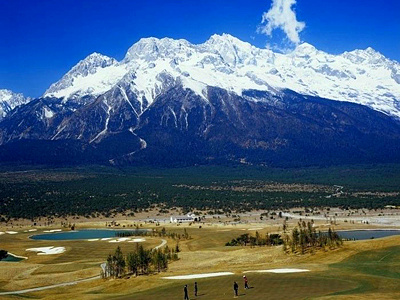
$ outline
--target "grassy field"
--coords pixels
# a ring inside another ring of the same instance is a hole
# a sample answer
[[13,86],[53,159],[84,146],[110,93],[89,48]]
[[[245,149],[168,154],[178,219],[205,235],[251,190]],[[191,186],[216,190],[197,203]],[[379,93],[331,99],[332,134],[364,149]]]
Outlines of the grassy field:
[[[42,233],[39,231],[35,233],[28,233],[20,232],[14,235],[5,234],[0,236],[0,248],[16,255],[27,257],[29,258],[18,263],[12,262],[0,262],[0,291],[6,291],[22,289],[54,284],[96,276],[100,274],[100,264],[104,262],[109,254],[115,251],[117,244],[102,241],[90,242],[85,240],[69,241],[42,241],[29,239],[29,235]],[[67,251],[58,255],[39,255],[35,252],[25,251],[29,248],[50,247],[50,246],[61,247],[65,247]],[[155,238],[147,238],[143,245],[147,248],[152,248],[160,244],[162,240]],[[134,251],[136,247],[136,243],[119,243],[124,252]]]
[[312,275],[308,274],[298,275],[289,274],[283,275],[260,275],[248,275],[250,284],[250,290],[245,290],[242,283],[243,279],[240,275],[217,278],[212,278],[201,280],[197,280],[200,289],[198,297],[193,297],[193,290],[194,280],[171,284],[170,286],[117,298],[115,299],[125,300],[129,299],[142,300],[155,299],[164,297],[166,299],[180,299],[183,295],[183,285],[188,284],[191,291],[191,299],[198,299],[210,300],[219,299],[232,299],[234,294],[233,291],[233,280],[237,281],[240,285],[239,294],[239,298],[260,300],[263,299],[303,299],[321,296],[356,287],[357,283],[342,279],[337,279],[327,278],[322,274],[316,273]]
[[[169,270],[165,273],[114,280],[97,280],[76,285],[16,296],[0,296],[0,299],[18,299],[22,298],[45,299],[124,299],[146,300],[155,299],[183,299],[183,285],[188,283],[191,299],[233,299],[233,280],[240,284],[240,298],[247,299],[400,299],[400,236],[366,241],[346,242],[343,248],[331,251],[320,251],[312,255],[285,255],[280,247],[224,247],[225,242],[249,229],[253,229],[256,225],[225,226],[214,224],[203,228],[185,227],[193,239],[180,242],[181,251],[179,261],[170,264]],[[109,253],[115,249],[116,245],[103,242],[71,241],[53,241],[49,242],[28,240],[28,234],[0,236],[1,246],[16,254],[28,255],[30,259],[17,263],[0,263],[0,290],[13,290],[62,282],[98,275],[99,265]],[[310,272],[288,274],[248,273],[251,290],[244,290],[242,276],[244,271],[271,269],[274,268],[298,268],[311,270]],[[231,276],[190,280],[166,280],[161,277],[211,272],[234,272]],[[52,256],[39,256],[23,251],[30,247],[50,246],[65,246],[68,250],[63,254]],[[200,291],[197,298],[192,297],[194,280],[198,282]],[[167,231],[183,232],[183,226],[168,225]],[[277,231],[277,227],[266,225],[259,232],[263,233]],[[146,241],[146,247],[153,247],[161,242],[158,238]],[[120,243],[122,250],[126,253],[132,245]],[[174,241],[168,240],[169,246],[174,245]]]

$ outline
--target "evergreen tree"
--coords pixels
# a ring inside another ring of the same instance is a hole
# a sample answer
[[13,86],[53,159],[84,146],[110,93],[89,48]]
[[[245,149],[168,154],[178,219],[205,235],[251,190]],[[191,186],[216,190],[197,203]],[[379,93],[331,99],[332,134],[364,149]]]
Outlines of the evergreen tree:
[[136,277],[138,275],[139,261],[138,253],[136,252],[132,252],[127,255],[127,265],[129,272],[133,273]]
[[126,263],[120,247],[118,246],[116,250],[113,258],[115,262],[114,263],[114,269],[115,267],[114,276],[117,277],[121,277],[124,273]]

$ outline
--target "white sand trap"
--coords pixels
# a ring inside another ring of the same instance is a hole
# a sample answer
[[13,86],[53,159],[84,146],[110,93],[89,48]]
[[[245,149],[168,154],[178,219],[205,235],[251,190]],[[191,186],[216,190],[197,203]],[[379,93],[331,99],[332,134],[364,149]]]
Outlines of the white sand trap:
[[261,230],[264,228],[250,228],[252,229],[248,229],[248,231],[254,231]]
[[38,230],[36,229],[32,229],[28,230],[28,232],[34,232]]
[[111,238],[102,238],[101,241],[107,241],[113,239]]
[[136,243],[143,242],[147,241],[144,239],[138,238],[136,239],[131,239],[133,240],[129,241],[131,243]]
[[183,275],[179,276],[161,277],[164,279],[176,280],[195,279],[205,278],[216,277],[234,275],[234,273],[230,272],[219,272],[217,273],[209,273],[199,274]]
[[98,241],[99,241],[99,238],[94,238],[96,239],[88,239],[89,242]]
[[275,273],[279,274],[290,273],[295,273],[308,272],[311,270],[305,269],[299,269],[286,268],[282,269],[274,269],[262,270],[246,271],[242,273]]
[[51,230],[45,230],[42,232],[51,233],[56,232],[60,232],[63,230],[61,229],[55,229]]
[[13,235],[18,233],[19,232],[11,231],[6,231],[7,234],[9,234]]
[[66,251],[65,247],[59,247],[49,246],[51,247],[46,247],[32,248],[26,249],[26,251],[37,252],[37,255],[47,255],[60,254]]
[[119,238],[118,240],[119,242],[123,242],[131,240],[131,238]]
[[0,232],[0,236],[1,235],[5,234],[5,232]]
[[121,241],[117,240],[110,240],[107,242],[112,243],[118,243]]

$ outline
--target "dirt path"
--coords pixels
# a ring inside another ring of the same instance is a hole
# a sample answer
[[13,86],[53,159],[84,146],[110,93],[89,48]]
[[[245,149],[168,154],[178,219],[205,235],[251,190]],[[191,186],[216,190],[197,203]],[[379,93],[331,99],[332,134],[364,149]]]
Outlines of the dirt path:
[[41,291],[54,288],[68,286],[77,284],[83,282],[91,281],[93,280],[100,279],[100,276],[96,276],[94,277],[88,278],[74,281],[57,284],[46,286],[27,289],[16,291],[4,292],[0,292],[0,296],[3,295],[7,295],[22,294],[32,292]]
[[162,238],[162,243],[159,245],[153,248],[155,250],[156,250],[163,247],[167,244],[167,241],[163,239]]

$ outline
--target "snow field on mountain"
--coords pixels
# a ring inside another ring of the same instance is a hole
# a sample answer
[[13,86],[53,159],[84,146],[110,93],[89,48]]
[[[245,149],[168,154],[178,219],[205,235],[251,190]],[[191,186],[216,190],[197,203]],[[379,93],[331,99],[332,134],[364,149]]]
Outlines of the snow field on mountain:
[[129,49],[124,59],[120,62],[99,54],[91,55],[76,66],[46,92],[44,96],[62,97],[66,99],[87,96],[99,96],[116,86],[128,83],[140,101],[144,96],[150,104],[160,94],[171,85],[171,79],[203,97],[206,86],[219,87],[240,95],[245,90],[251,89],[271,92],[275,89],[290,89],[302,94],[362,104],[390,115],[400,117],[400,66],[398,62],[392,61],[370,48],[348,52],[338,55],[325,53],[306,43],[299,45],[293,52],[285,54],[275,53],[268,49],[260,49],[229,35],[225,34],[221,36],[215,34],[203,44],[194,45],[184,40],[145,38],[140,40]]

